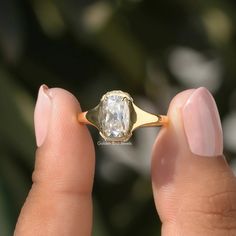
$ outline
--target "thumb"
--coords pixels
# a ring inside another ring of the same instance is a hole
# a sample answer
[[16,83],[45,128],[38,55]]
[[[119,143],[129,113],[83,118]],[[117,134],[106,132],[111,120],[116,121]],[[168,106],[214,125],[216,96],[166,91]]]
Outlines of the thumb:
[[76,235],[90,235],[92,228],[92,199],[91,195],[93,182],[95,158],[94,157],[94,148],[92,140],[86,127],[78,123],[77,118],[78,113],[81,112],[79,103],[73,95],[67,91],[59,88],[52,88],[50,89],[43,85],[40,88],[35,110],[35,126],[37,145],[36,159],[35,168],[33,174],[33,184],[28,196],[22,209],[17,223],[14,235],[16,236],[41,235],[45,236]]
[[219,116],[216,105],[213,98],[206,88],[200,88],[195,90],[187,90],[177,95],[170,104],[168,115],[170,122],[169,127],[161,131],[157,139],[153,149],[152,172],[152,180],[155,203],[160,217],[163,224],[162,229],[162,235],[186,235],[190,236],[195,235],[236,235],[236,180],[223,155],[223,145],[222,130]]

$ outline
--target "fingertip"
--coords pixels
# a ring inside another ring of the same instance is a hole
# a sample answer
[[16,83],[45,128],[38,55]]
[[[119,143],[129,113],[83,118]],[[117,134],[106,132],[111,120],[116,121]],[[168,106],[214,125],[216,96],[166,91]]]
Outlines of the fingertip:
[[80,104],[73,94],[68,91],[64,89],[58,88],[51,88],[49,89],[47,85],[44,84],[40,86],[37,100],[34,113],[34,120],[36,140],[37,146],[40,147],[44,142],[50,129],[49,125],[50,125],[52,119],[52,115],[53,110],[57,109],[57,108],[65,110],[67,107],[67,112],[61,112],[60,116],[61,120],[65,115],[70,115],[79,113],[81,110]]
[[168,109],[168,113],[167,114],[170,120],[170,123],[174,126],[178,126],[180,121],[182,123],[179,118],[180,118],[178,114],[181,109],[183,108],[186,103],[188,99],[193,93],[196,90],[194,89],[189,89],[184,91],[183,91],[177,94],[171,101]]
[[[50,178],[50,180],[65,181],[65,187],[72,188],[71,184],[75,185],[76,181],[72,181],[72,177],[76,178],[79,176],[83,175],[83,179],[79,178],[80,184],[79,183],[80,188],[89,192],[91,191],[94,171],[94,155],[95,157],[93,141],[90,134],[86,126],[79,123],[77,118],[80,111],[81,113],[81,108],[79,103],[75,96],[68,91],[60,88],[53,88],[45,90],[40,89],[42,92],[46,92],[47,96],[44,95],[43,98],[50,98],[50,103],[37,102],[35,114],[36,114],[36,121],[41,123],[41,127],[35,123],[35,127],[39,127],[43,129],[47,129],[44,141],[39,147],[38,154],[36,160],[34,179],[36,181],[42,178],[46,181],[45,178]],[[49,115],[42,113],[38,113],[44,109],[39,107],[45,105],[50,106]],[[36,128],[36,137],[40,132]],[[82,170],[79,174],[77,170],[79,168]],[[47,123],[44,119],[48,119]],[[47,124],[46,128],[43,124]]]
[[[177,141],[181,141],[183,139],[177,138],[176,139],[176,135],[180,135],[183,136],[183,134],[182,130],[183,124],[180,112],[183,107],[188,99],[195,90],[196,89],[191,89],[180,92],[171,100],[168,110],[167,115],[169,119],[169,123],[167,127],[163,127],[160,131],[157,137],[153,146],[153,155],[155,156],[156,153],[164,152],[167,150],[166,146],[169,143],[173,144]],[[166,137],[171,137],[167,139],[166,141]]]
[[64,100],[65,104],[70,105],[68,106],[73,106],[77,111],[82,109],[79,102],[77,98],[70,92],[69,91],[62,88],[60,88],[54,87],[56,88],[52,88],[48,89],[48,92],[50,96],[55,98],[57,99]]

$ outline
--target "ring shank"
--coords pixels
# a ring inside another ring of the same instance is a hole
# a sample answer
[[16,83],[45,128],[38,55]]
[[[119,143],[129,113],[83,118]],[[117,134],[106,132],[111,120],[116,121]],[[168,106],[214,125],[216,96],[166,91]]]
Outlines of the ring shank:
[[86,117],[87,111],[86,112],[82,112],[78,114],[78,121],[83,124],[93,125],[95,124],[93,124],[89,121],[88,120]]
[[168,125],[169,121],[169,118],[165,115],[159,115],[160,117],[160,121],[158,122],[162,124],[161,125],[165,126]]
[[134,130],[140,127],[145,127],[162,126],[166,126],[168,123],[168,117],[163,115],[155,114],[150,113],[145,111],[141,109],[137,106],[134,104],[133,103],[133,107],[136,114],[136,120],[134,124],[132,130]]

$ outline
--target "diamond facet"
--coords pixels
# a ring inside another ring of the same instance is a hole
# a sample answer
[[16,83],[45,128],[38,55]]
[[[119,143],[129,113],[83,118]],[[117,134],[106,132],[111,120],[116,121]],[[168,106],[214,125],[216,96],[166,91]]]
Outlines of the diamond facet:
[[130,132],[130,105],[131,97],[127,94],[121,91],[111,91],[103,96],[99,108],[99,114],[98,116],[99,124],[101,132],[105,138],[109,141],[119,141],[119,140],[123,141],[124,137],[126,137]]

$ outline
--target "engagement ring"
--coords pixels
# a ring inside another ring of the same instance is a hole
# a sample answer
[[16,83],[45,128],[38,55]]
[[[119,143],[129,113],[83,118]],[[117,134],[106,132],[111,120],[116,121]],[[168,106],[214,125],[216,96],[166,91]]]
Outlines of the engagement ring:
[[131,96],[127,93],[119,90],[114,90],[116,91],[111,91],[102,96],[100,102],[97,106],[92,109],[85,112],[79,113],[78,118],[79,122],[95,126],[100,132],[100,135],[108,142],[125,142],[129,140],[134,130],[140,127],[158,126],[167,125],[168,123],[168,117],[163,115],[153,114],[147,112],[141,109],[134,104]]

